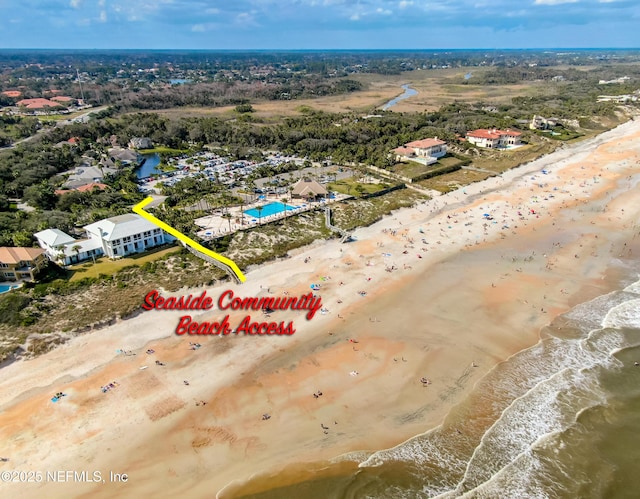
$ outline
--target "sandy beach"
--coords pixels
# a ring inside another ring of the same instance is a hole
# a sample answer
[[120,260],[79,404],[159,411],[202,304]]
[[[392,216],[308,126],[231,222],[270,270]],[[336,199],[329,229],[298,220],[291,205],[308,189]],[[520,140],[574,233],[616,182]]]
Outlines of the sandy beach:
[[[252,476],[271,475],[287,467],[332,460],[345,453],[389,448],[433,427],[498,363],[539,341],[541,328],[574,304],[608,291],[617,280],[615,260],[632,257],[640,250],[640,121],[630,121],[615,129],[495,177],[398,212],[354,233],[356,242],[320,241],[275,262],[247,270],[245,285],[226,284],[206,290],[215,299],[228,288],[239,296],[301,296],[317,283],[324,310],[308,321],[302,311],[276,311],[267,320],[294,322],[296,333],[288,336],[177,336],[174,331],[184,311],[152,310],[108,328],[79,336],[37,359],[16,362],[3,368],[0,383],[0,443],[0,471],[42,472],[43,480],[0,484],[0,494],[9,497],[143,497],[147,496],[230,497]],[[190,313],[196,321],[219,320],[229,312],[231,325],[249,314],[257,321],[265,320],[262,312],[212,311]],[[88,473],[54,480],[53,475],[66,470]],[[174,295],[201,294],[202,288],[182,291]],[[298,479],[290,474],[275,479],[276,483]],[[127,474],[126,483],[113,478],[110,473]],[[59,391],[66,395],[55,403],[50,400]],[[264,481],[249,486],[258,491]]]

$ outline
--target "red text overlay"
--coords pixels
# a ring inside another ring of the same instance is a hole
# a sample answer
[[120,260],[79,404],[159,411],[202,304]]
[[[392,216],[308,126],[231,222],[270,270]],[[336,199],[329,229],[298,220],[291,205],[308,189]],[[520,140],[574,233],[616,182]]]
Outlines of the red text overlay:
[[[198,296],[191,295],[176,297],[164,297],[156,290],[152,290],[145,296],[142,306],[143,310],[211,310],[216,308],[222,311],[261,311],[268,314],[280,310],[297,310],[306,311],[305,318],[310,321],[322,307],[322,302],[320,297],[311,293],[295,297],[284,296],[280,297],[244,297],[236,296],[232,290],[224,291],[216,301],[204,291]],[[292,320],[286,326],[284,321],[279,322],[253,321],[250,315],[245,316],[236,328],[231,327],[229,313],[220,320],[209,322],[195,322],[190,314],[182,316],[175,331],[177,335],[227,335],[231,334],[260,335],[290,335],[296,333]]]

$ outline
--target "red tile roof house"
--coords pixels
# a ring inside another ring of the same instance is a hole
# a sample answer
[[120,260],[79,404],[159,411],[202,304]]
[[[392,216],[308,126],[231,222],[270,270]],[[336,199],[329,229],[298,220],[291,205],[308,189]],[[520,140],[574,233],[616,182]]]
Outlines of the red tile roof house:
[[70,97],[66,96],[55,96],[50,99],[50,100],[55,102],[64,103],[69,103],[73,101],[74,99]]
[[37,273],[47,265],[47,260],[44,255],[45,253],[42,249],[25,247],[0,247],[0,281],[34,280]]
[[468,142],[482,148],[511,148],[521,145],[521,137],[522,133],[511,129],[504,130],[494,129],[479,129],[467,133],[466,138]]
[[32,99],[25,99],[21,100],[16,103],[17,106],[23,106],[28,109],[37,109],[54,108],[62,106],[57,102],[42,98],[36,98]]
[[403,161],[410,160],[419,162],[427,165],[435,163],[437,159],[447,154],[447,146],[445,142],[437,138],[428,138],[411,142],[397,148],[392,151],[396,157],[396,161]]
[[23,95],[21,91],[15,91],[9,90],[7,91],[3,91],[2,94],[8,97],[13,98],[17,98]]
[[53,191],[57,195],[63,195],[72,192],[76,191],[83,192],[89,192],[96,188],[100,190],[104,190],[108,188],[108,185],[101,183],[96,182],[92,182],[72,189],[60,189]]

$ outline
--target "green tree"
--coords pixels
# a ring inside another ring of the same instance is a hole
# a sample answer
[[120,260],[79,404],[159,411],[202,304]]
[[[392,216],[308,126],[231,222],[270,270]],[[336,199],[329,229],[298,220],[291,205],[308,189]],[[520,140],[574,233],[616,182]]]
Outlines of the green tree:
[[79,263],[79,253],[81,249],[81,246],[77,244],[76,244],[72,246],[72,250],[76,253],[76,259]]
[[256,209],[258,213],[258,223],[260,226],[261,220],[261,214],[264,208],[264,206],[262,205],[260,205],[256,207]]
[[28,247],[32,245],[32,234],[25,230],[13,233],[12,237],[12,241],[14,246],[21,247]]
[[58,199],[54,191],[53,186],[46,181],[43,181],[38,184],[25,188],[23,200],[33,207],[46,210],[50,210],[54,208]]

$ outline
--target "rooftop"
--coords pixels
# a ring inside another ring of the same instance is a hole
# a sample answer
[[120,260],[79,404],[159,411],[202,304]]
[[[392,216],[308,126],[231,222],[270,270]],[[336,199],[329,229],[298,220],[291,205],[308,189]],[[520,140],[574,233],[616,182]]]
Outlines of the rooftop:
[[511,136],[520,136],[521,132],[509,129],[505,130],[493,129],[478,129],[466,133],[467,136],[489,139],[493,140],[497,140],[501,137],[506,135]]
[[47,107],[56,107],[60,106],[60,104],[51,100],[42,98],[36,98],[32,99],[25,99],[21,100],[16,103],[19,106],[23,106],[29,109],[41,109]]
[[101,233],[103,239],[107,241],[111,241],[125,237],[153,230],[158,228],[157,226],[137,214],[130,213],[98,221],[84,227],[85,231],[98,235]]
[[45,253],[42,249],[38,248],[20,247],[0,247],[0,262],[6,264],[18,264],[22,261],[30,261]]
[[54,247],[67,244],[75,241],[75,239],[67,234],[58,229],[47,229],[36,233],[35,232],[34,236],[45,243],[50,247]]
[[427,138],[421,140],[415,141],[405,144],[406,147],[419,148],[427,148],[446,144],[446,142],[436,138]]

